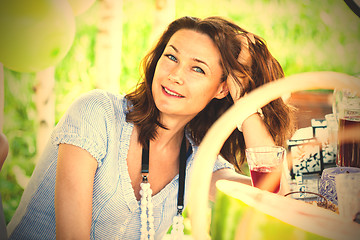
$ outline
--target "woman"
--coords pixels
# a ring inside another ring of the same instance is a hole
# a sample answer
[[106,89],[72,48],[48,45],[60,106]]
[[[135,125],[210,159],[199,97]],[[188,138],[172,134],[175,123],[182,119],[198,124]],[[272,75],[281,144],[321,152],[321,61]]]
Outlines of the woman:
[[[23,196],[19,207],[8,227],[11,239],[52,239],[56,237],[60,239],[114,239],[160,239],[171,226],[173,217],[184,208],[182,188],[185,187],[185,205],[186,201],[186,191],[189,187],[188,177],[197,147],[210,127],[234,102],[253,89],[283,76],[279,63],[273,58],[260,38],[247,32],[230,21],[217,17],[202,19],[183,17],[171,23],[154,48],[143,60],[143,80],[135,90],[124,97],[99,90],[95,90],[79,98],[71,107],[58,124]],[[290,109],[280,98],[261,109],[263,114],[254,113],[238,125],[240,130],[235,130],[224,145],[214,167],[213,183],[219,179],[230,179],[250,184],[249,178],[235,172],[234,167],[239,171],[244,159],[244,148],[265,145],[284,145],[290,125]],[[214,196],[214,188],[211,189],[210,198]]]

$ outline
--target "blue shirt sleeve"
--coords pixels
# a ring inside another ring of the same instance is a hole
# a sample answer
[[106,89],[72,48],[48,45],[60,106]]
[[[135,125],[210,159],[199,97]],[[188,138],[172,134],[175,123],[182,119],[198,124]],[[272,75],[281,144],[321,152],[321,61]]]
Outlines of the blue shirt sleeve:
[[[213,168],[213,172],[224,168],[231,169],[234,171],[235,171],[235,167],[219,154],[216,159]],[[192,155],[191,159],[194,160],[195,158],[195,156],[198,150],[199,146],[195,145],[191,138],[188,138],[192,146]],[[190,161],[189,166],[189,167],[192,165],[193,161]]]
[[104,90],[93,90],[81,96],[73,103],[57,125],[52,135],[52,143],[57,145],[63,143],[74,145],[84,149],[90,153],[95,158],[98,163],[98,168],[101,164],[103,159],[106,154],[108,145],[109,133],[111,130],[112,115],[113,111],[110,99]]
[[231,169],[235,171],[235,167],[221,156],[219,154],[216,160],[214,165],[213,172],[214,172],[221,169],[226,168],[227,168]]

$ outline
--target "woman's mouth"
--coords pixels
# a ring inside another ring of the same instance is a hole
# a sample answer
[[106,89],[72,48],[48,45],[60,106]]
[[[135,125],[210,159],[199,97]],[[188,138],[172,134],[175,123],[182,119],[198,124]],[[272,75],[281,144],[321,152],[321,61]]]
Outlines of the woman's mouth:
[[180,94],[169,89],[163,86],[162,87],[163,92],[167,95],[174,96],[172,97],[184,98],[184,96],[180,95]]

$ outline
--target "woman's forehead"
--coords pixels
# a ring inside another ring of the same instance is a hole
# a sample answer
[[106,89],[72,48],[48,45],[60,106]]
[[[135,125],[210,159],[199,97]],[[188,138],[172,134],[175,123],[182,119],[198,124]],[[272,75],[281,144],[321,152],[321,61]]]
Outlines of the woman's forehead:
[[193,30],[187,29],[181,29],[174,33],[167,44],[166,48],[171,48],[178,51],[178,53],[186,56],[192,58],[198,58],[202,60],[206,60],[214,64],[219,64],[221,61],[221,55],[219,50],[216,45],[211,38],[207,35]]

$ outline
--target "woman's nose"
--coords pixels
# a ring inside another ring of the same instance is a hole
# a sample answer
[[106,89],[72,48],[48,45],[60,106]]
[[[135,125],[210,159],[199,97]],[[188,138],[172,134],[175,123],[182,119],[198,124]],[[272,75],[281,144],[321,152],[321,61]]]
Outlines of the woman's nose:
[[171,81],[177,84],[182,85],[184,82],[183,78],[184,74],[184,70],[183,67],[179,66],[177,66],[169,75],[168,77],[170,81]]

